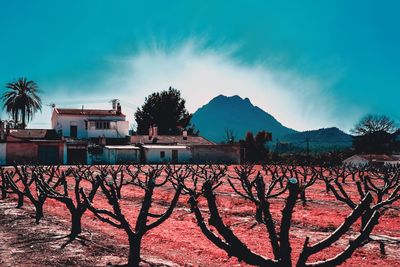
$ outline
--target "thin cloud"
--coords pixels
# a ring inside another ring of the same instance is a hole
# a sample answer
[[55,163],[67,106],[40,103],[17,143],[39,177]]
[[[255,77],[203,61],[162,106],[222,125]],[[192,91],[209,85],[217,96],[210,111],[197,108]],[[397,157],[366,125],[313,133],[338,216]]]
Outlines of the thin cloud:
[[[87,107],[98,108],[108,108],[107,99],[118,98],[122,100],[122,106],[130,121],[133,122],[133,114],[137,107],[143,104],[145,97],[153,92],[166,89],[170,86],[179,89],[186,100],[189,111],[194,112],[200,107],[219,94],[229,95],[238,95],[250,98],[253,104],[258,106],[271,114],[286,126],[299,130],[316,129],[324,127],[337,126],[345,130],[349,129],[360,116],[361,112],[354,108],[346,107],[346,119],[339,118],[343,111],[338,99],[331,92],[332,81],[322,81],[315,77],[305,77],[294,70],[284,70],[271,67],[264,63],[246,64],[235,59],[233,55],[235,47],[222,47],[218,49],[205,48],[193,39],[173,48],[167,48],[159,45],[143,46],[130,56],[122,58],[113,58],[110,62],[112,71],[101,79],[95,84],[83,88],[82,92],[87,92],[61,99],[68,100],[71,104],[63,104],[61,100],[56,104],[72,106],[73,102],[78,107],[83,104]],[[60,99],[59,93],[47,97],[50,99],[54,97]],[[68,92],[67,90],[58,88],[57,92]],[[44,114],[36,119],[43,119]]]
[[314,129],[323,127],[338,126],[346,130],[360,117],[360,112],[355,109],[348,113],[347,119],[338,118],[342,111],[338,100],[331,92],[332,81],[321,81],[314,77],[305,77],[294,70],[286,70],[270,68],[264,63],[249,65],[234,59],[233,55],[235,47],[216,49],[204,48],[195,41],[189,41],[172,49],[163,48],[159,46],[143,47],[132,56],[121,59],[114,59],[114,66],[120,66],[117,74],[110,77],[107,83],[122,89],[121,93],[139,106],[143,103],[144,97],[153,92],[166,89],[170,86],[180,89],[187,102],[188,109],[193,112],[219,94],[232,95],[239,95],[243,97],[249,97],[253,104],[258,106],[274,116],[285,125],[299,130]]

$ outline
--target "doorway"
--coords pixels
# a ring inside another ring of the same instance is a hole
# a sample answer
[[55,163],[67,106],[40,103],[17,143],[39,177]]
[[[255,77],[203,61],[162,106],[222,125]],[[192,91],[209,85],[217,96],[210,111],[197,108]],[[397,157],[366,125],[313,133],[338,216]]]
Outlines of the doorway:
[[73,138],[77,138],[77,126],[75,125],[71,125],[70,128],[70,137]]
[[68,148],[67,153],[67,164],[71,165],[72,164],[87,164],[87,153],[86,149],[80,149]]
[[59,147],[57,146],[46,146],[40,145],[38,148],[38,158],[39,164],[44,165],[55,165],[59,164]]
[[178,163],[178,150],[172,150],[172,163]]

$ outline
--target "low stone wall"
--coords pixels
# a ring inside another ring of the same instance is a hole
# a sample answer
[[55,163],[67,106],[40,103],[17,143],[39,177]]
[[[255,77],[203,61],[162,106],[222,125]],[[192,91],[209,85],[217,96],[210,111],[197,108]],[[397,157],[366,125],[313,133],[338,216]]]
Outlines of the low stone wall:
[[193,163],[199,163],[197,164],[208,163],[232,164],[240,164],[240,145],[199,145],[197,146],[192,146],[192,159]]

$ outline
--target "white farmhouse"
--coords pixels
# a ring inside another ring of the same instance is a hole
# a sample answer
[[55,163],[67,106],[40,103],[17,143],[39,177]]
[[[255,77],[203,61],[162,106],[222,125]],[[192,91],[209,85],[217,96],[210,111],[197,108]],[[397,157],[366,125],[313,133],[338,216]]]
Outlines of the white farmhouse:
[[[113,107],[109,110],[105,109],[78,109],[54,108],[51,120],[52,128],[61,136],[66,140],[64,152],[64,164],[92,164],[99,155],[91,153],[88,149],[88,145],[103,143],[105,145],[112,140],[118,140],[112,143],[118,144],[129,135],[129,123],[126,119],[126,115],[121,112],[121,107],[119,103],[113,103]],[[107,156],[112,158],[112,162],[119,162],[119,156],[112,156],[110,151]],[[138,153],[134,150],[134,157]]]
[[126,115],[122,114],[119,102],[112,110],[88,109],[74,109],[54,108],[51,120],[52,126],[61,136],[74,139],[86,139],[103,137],[106,138],[125,138],[129,132],[129,123],[126,119]]

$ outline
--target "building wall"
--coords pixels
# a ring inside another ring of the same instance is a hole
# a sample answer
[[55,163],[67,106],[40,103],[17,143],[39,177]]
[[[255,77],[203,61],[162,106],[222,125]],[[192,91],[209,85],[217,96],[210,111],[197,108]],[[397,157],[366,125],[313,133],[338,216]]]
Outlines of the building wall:
[[128,135],[129,135],[129,122],[127,121],[116,121],[111,123],[110,128],[111,129],[101,129],[89,128],[87,131],[87,137],[90,138],[104,137],[109,138],[123,138]]
[[361,157],[355,156],[353,156],[343,161],[343,164],[348,165],[355,165],[353,166],[361,165],[365,165],[369,163],[369,161]]
[[0,165],[6,165],[6,149],[7,143],[0,143]]
[[63,164],[66,165],[67,163],[67,145],[65,142],[63,145],[63,155],[62,160],[63,158]]
[[384,162],[384,165],[388,166],[393,165],[399,165],[400,163],[400,161],[388,161]]
[[[144,154],[146,163],[161,163],[172,162],[172,150],[178,150],[178,162],[181,163],[190,163],[192,160],[192,154],[190,149],[188,148],[184,149],[164,148],[155,148],[147,149],[149,148],[144,148]],[[166,152],[165,153],[165,157],[163,158],[160,157],[160,152],[162,151]]]
[[193,156],[193,163],[209,163],[232,164],[240,164],[240,147],[231,145],[206,145],[202,146],[192,146]]
[[77,127],[77,137],[78,139],[87,138],[87,132],[85,128],[85,120],[88,118],[85,116],[79,116],[61,115],[63,116],[56,115],[52,126],[57,132],[61,132],[63,137],[70,137],[70,126],[72,125],[76,125]]
[[89,165],[104,164],[108,164],[107,159],[106,160],[105,156],[104,149],[102,154],[94,154],[87,152],[87,164]]
[[24,163],[37,162],[38,156],[38,147],[36,144],[32,143],[7,143],[6,153],[7,161],[6,159],[7,165],[12,165],[15,163]]
[[[124,137],[128,135],[129,131],[129,122],[125,121],[125,117],[111,116],[90,116],[76,115],[78,116],[70,115],[60,115],[53,112],[52,121],[52,128],[57,131],[61,131],[64,137],[70,137],[70,125],[77,125],[77,138],[80,139],[103,136],[109,138],[113,138]],[[111,129],[103,130],[90,129],[86,130],[85,120],[110,121],[115,122],[115,126]]]
[[63,142],[51,142],[47,143],[41,142],[8,142],[6,146],[6,165],[12,165],[16,163],[38,163],[39,159],[38,150],[39,145],[42,146],[58,146],[58,159],[54,159],[55,164],[63,162],[64,146]]
[[135,163],[139,161],[139,150],[135,149],[114,149],[104,148],[103,153],[104,157],[103,157],[107,164],[118,164]]

